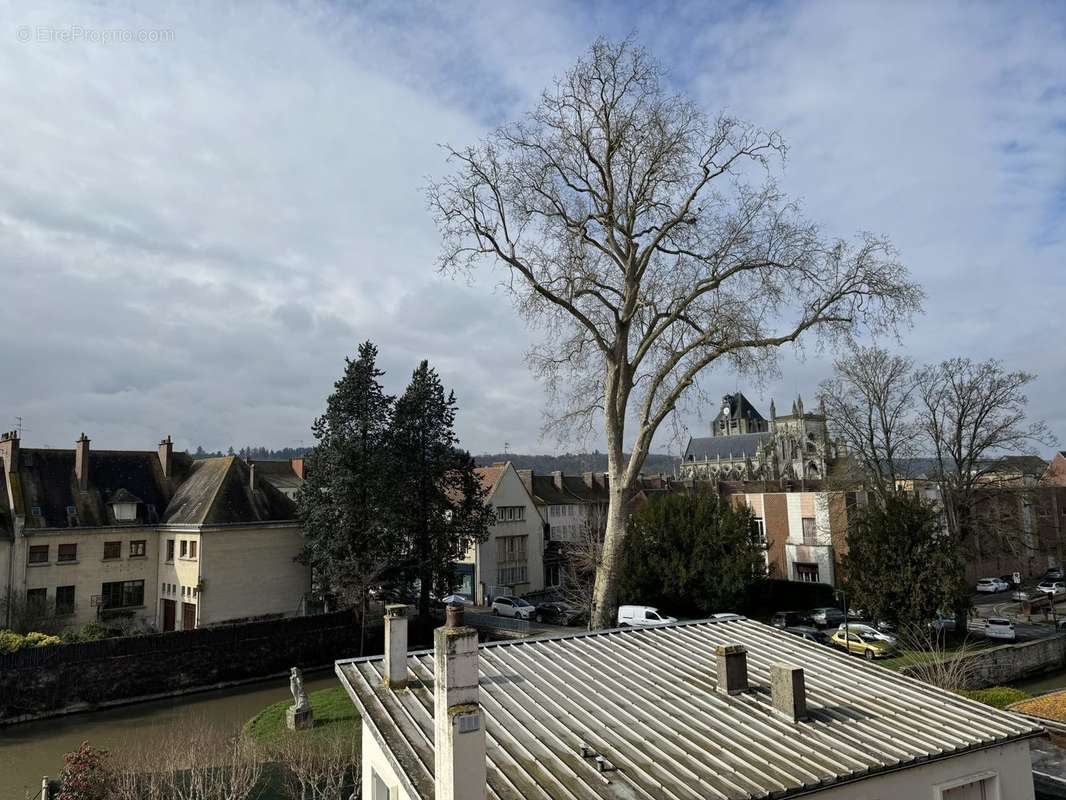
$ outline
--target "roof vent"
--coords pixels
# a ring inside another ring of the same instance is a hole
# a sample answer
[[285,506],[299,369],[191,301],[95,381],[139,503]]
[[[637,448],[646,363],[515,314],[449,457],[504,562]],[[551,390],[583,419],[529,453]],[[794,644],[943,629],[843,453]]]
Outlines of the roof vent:
[[800,721],[807,719],[807,714],[804,673],[802,668],[786,664],[773,664],[770,671],[772,703],[775,709],[793,722]]

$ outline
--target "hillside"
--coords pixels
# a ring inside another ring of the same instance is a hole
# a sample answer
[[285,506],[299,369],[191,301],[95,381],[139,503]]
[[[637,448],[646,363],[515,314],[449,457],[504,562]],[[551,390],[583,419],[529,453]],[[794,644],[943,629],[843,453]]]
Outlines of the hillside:
[[[478,465],[486,466],[497,462],[510,461],[516,469],[531,469],[540,475],[556,471],[574,475],[587,471],[604,472],[607,468],[607,454],[596,451],[592,453],[567,454],[559,455],[538,454],[530,455],[512,453],[482,454],[474,457]],[[663,454],[650,454],[645,461],[643,472],[673,474],[679,462],[678,458]]]

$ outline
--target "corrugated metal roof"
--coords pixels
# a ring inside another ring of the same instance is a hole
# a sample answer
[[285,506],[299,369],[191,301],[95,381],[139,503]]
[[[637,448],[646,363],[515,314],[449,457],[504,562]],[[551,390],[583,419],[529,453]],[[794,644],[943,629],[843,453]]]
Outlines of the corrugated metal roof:
[[[785,797],[892,769],[1040,734],[1040,728],[1022,718],[984,706],[751,620],[737,619],[487,644],[480,647],[480,695],[487,735],[489,797],[504,800],[630,800],[686,800]],[[337,661],[336,671],[361,712],[420,798],[433,798],[433,654],[426,651],[409,656],[410,686],[398,692],[382,687],[382,658]],[[773,710],[769,690],[770,664],[788,662],[804,667],[810,721],[793,723]],[[715,644],[743,643],[747,648],[751,692],[732,697],[716,691]],[[582,743],[604,756],[617,770],[599,774],[593,760],[581,757]]]

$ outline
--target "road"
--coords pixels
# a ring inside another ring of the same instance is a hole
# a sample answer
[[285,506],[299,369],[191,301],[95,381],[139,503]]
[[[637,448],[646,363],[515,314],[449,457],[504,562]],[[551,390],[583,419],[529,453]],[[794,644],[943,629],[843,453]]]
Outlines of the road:
[[[1020,603],[1012,599],[1012,590],[993,594],[975,593],[971,599],[971,605],[976,609],[977,619],[971,618],[969,625],[969,631],[983,632],[984,626],[983,620],[989,617],[1005,617],[1015,621],[1015,631],[1019,640],[1029,640],[1051,636],[1057,633],[1054,625],[1049,622],[1045,622],[1043,613],[1035,613],[1030,616],[1022,615]],[[1058,599],[1055,605],[1055,618],[1066,617],[1066,599]]]

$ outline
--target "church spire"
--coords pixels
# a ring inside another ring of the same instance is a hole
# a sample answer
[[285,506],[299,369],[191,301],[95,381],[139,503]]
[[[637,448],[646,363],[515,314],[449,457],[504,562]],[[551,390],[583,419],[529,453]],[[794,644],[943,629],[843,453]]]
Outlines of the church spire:
[[769,409],[769,412],[771,420],[776,420],[776,410],[775,403],[773,398],[771,398]]

